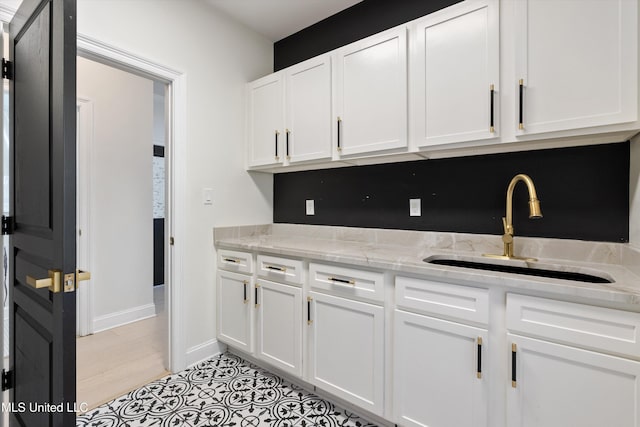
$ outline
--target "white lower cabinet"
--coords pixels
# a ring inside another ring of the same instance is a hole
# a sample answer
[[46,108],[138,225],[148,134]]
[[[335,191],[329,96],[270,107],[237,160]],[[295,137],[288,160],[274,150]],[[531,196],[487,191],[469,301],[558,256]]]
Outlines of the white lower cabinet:
[[256,356],[261,359],[286,372],[299,377],[302,373],[302,288],[273,282],[265,280],[257,280],[255,291],[256,325],[257,323]]
[[511,382],[507,395],[507,426],[512,427],[562,427],[569,426],[592,427],[601,426],[640,427],[640,366],[638,348],[640,337],[637,332],[640,327],[640,314],[631,312],[508,293],[507,298],[507,323],[509,349],[511,353]]
[[252,316],[251,309],[252,305],[250,276],[239,274],[237,273],[218,270],[217,279],[218,287],[218,308],[217,312],[218,330],[218,338],[223,342],[231,346],[249,353],[253,351],[252,322]]
[[253,254],[229,251],[221,253],[217,281],[217,310],[218,338],[229,346],[242,351],[295,378],[302,379],[346,402],[404,427],[489,427],[517,427],[640,427],[640,313],[512,293],[499,290],[442,282],[429,278],[395,276],[395,305],[390,308],[390,277],[385,273],[257,254],[255,273]]
[[488,334],[486,329],[474,327],[426,316],[395,310],[393,377],[394,385],[395,422],[402,426],[431,427],[481,427],[488,426],[488,385],[486,363],[488,356],[487,348]]
[[310,292],[308,302],[309,379],[311,383],[347,401],[378,415],[384,415],[384,309],[380,306],[314,292]]
[[592,427],[612,426],[619,427],[640,427],[640,362],[550,342],[509,334],[509,342],[515,345],[512,358],[513,382],[507,393],[508,419],[506,424],[510,427],[565,427],[569,426]]

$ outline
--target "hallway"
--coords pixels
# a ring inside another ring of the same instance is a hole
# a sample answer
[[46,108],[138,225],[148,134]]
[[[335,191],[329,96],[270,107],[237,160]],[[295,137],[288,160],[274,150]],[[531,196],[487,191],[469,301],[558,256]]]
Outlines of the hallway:
[[157,314],[153,317],[77,339],[77,399],[78,405],[86,401],[88,409],[92,409],[106,402],[168,374],[163,365],[163,354],[166,337],[165,326],[161,323],[167,319],[162,314],[164,310],[164,300],[160,286],[153,290]]

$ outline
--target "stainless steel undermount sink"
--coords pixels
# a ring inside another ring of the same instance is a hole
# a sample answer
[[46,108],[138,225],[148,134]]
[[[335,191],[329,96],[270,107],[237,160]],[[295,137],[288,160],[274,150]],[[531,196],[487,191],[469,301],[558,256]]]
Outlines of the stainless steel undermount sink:
[[614,281],[611,277],[604,273],[598,272],[593,272],[596,274],[590,274],[574,271],[570,269],[561,269],[545,268],[541,265],[532,265],[532,263],[524,261],[517,261],[493,260],[478,258],[436,255],[424,259],[423,261],[432,264],[500,272],[558,279],[591,283],[613,283]]

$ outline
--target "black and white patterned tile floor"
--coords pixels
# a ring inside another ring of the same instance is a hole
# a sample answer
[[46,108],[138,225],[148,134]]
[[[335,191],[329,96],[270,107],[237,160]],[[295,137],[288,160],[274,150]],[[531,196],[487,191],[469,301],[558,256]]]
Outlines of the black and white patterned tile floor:
[[254,427],[267,426],[290,427],[296,426],[309,427],[315,426],[322,427],[375,427],[375,425],[312,394],[230,353],[224,353],[186,370],[155,381],[77,417],[77,427],[160,427],[173,426],[196,427],[215,426]]

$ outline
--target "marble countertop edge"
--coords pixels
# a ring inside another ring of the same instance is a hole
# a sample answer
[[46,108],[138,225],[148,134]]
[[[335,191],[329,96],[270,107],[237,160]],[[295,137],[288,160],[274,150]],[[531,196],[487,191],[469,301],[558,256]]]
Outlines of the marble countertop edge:
[[[423,241],[425,236],[414,234],[420,232],[396,233],[400,238],[407,237],[406,244],[390,244],[388,239],[383,243],[375,236],[364,236],[373,229],[351,229],[346,231],[361,238],[340,240],[335,230],[304,230],[305,226],[277,227],[266,224],[257,226],[214,228],[214,242],[216,247],[234,250],[252,251],[310,260],[346,264],[413,275],[425,276],[432,279],[481,286],[502,286],[513,290],[543,292],[613,303],[640,305],[640,250],[632,247],[626,248],[616,244],[581,242],[577,245],[573,242],[555,242],[555,239],[547,239],[551,245],[573,247],[580,246],[579,251],[588,254],[588,260],[582,261],[539,257],[537,263],[540,267],[594,274],[603,274],[614,279],[614,283],[588,283],[534,276],[525,276],[516,274],[430,264],[422,260],[429,257],[436,256],[482,258],[482,251],[461,250],[454,244],[450,249],[434,247]],[[465,249],[474,249],[473,242],[462,243]],[[470,236],[475,242],[484,240],[485,236]],[[500,245],[488,244],[489,249],[501,249]],[[597,255],[603,255],[605,262],[598,262]],[[468,237],[454,235],[452,239],[459,238],[463,240]],[[438,239],[437,233],[431,233],[433,238]],[[382,233],[395,234],[383,229]],[[454,233],[446,233],[445,239]],[[487,236],[493,241],[496,236]]]

